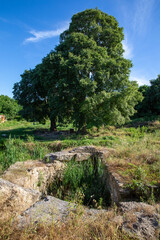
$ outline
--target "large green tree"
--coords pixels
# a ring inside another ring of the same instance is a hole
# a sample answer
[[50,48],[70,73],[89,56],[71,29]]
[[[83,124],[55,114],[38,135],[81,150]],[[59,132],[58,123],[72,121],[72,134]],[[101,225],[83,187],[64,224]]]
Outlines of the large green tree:
[[86,125],[90,126],[94,125],[99,126],[103,124],[123,124],[135,112],[134,107],[139,100],[141,100],[141,95],[138,91],[138,85],[134,82],[129,82],[129,77],[130,69],[132,65],[131,61],[123,57],[123,48],[122,41],[124,38],[123,29],[119,27],[118,23],[114,17],[102,12],[97,9],[90,9],[73,16],[69,29],[60,35],[60,44],[56,47],[56,51],[60,58],[60,73],[57,86],[59,92],[68,104],[68,111],[69,109],[73,120],[79,129],[83,129]]
[[[88,9],[73,16],[68,30],[64,31],[60,37],[60,42],[56,48],[45,57],[40,65],[40,71],[35,68],[31,74],[29,85],[27,86],[22,86],[25,76],[22,75],[22,81],[14,86],[14,95],[17,100],[22,101],[23,93],[27,93],[23,100],[24,102],[22,105],[25,106],[25,98],[29,105],[36,109],[38,105],[42,107],[46,98],[49,109],[49,116],[52,121],[51,128],[54,129],[56,118],[60,121],[64,119],[72,120],[79,130],[85,130],[85,126],[100,126],[103,124],[122,124],[132,116],[135,112],[134,107],[141,98],[141,94],[138,90],[138,85],[134,82],[129,81],[130,68],[132,67],[131,61],[123,57],[124,52],[122,42],[124,38],[123,32],[123,28],[120,28],[118,23],[115,18],[97,9]],[[29,86],[32,86],[31,91],[31,98],[27,97]],[[39,84],[36,87],[35,81],[37,75]],[[35,98],[37,92],[39,99]],[[44,90],[41,92],[41,87]]]

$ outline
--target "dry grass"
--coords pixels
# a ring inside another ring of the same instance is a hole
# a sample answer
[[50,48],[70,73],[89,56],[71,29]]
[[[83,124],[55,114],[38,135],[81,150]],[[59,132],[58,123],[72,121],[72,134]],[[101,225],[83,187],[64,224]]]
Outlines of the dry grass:
[[5,224],[0,224],[0,240],[27,240],[31,239],[36,240],[61,240],[59,239],[68,240],[106,240],[104,239],[111,240],[124,240],[135,239],[128,236],[122,232],[121,227],[121,221],[112,221],[116,216],[115,211],[111,210],[106,213],[98,215],[98,216],[91,218],[92,217],[86,218],[83,216],[73,215],[69,216],[66,223],[52,224],[48,226],[43,224],[44,225],[39,225],[35,226],[31,225],[26,228],[22,230],[18,230],[14,225],[9,222]]

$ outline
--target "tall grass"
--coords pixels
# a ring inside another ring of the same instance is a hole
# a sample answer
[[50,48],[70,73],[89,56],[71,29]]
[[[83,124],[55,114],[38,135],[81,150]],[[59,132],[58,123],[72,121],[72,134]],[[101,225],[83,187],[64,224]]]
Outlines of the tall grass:
[[49,194],[52,194],[59,198],[64,200],[71,201],[89,206],[96,207],[107,207],[110,203],[110,194],[107,188],[105,180],[104,182],[105,177],[105,173],[104,168],[101,162],[101,160],[97,159],[90,159],[86,161],[78,162],[73,160],[68,163],[64,172],[62,180],[58,179],[57,180],[55,185],[55,181],[49,188]]
[[3,171],[7,169],[11,164],[13,164],[18,161],[25,161],[29,159],[41,159],[45,156],[44,155],[48,153],[48,149],[44,144],[44,146],[39,144],[38,142],[33,142],[35,141],[30,142],[31,139],[27,139],[30,141],[25,142],[22,140],[18,138],[13,138],[9,137],[9,139],[3,140],[0,141],[0,165],[1,171]]

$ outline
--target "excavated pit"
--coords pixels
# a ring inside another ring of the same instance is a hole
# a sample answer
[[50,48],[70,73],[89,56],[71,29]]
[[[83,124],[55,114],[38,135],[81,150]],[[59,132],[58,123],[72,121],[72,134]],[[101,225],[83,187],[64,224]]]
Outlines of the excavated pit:
[[106,208],[111,205],[111,199],[110,188],[108,178],[108,171],[106,166],[98,156],[95,154],[88,159],[81,161],[76,161],[76,158],[71,160],[65,164],[65,168],[61,176],[57,176],[52,183],[50,183],[47,189],[47,194],[58,198],[62,200],[83,204],[83,205],[88,207],[101,209],[102,208]]
[[[77,202],[91,207],[91,208],[83,208],[83,215],[84,219],[93,219],[99,214],[104,214],[109,210],[105,209],[98,210],[101,208],[104,208],[111,204],[116,203],[124,214],[123,216],[117,216],[113,219],[113,223],[117,219],[121,218],[122,222],[121,226],[125,232],[129,232],[140,239],[157,239],[155,237],[156,233],[159,228],[159,210],[152,206],[144,203],[132,202],[131,193],[124,183],[122,178],[107,165],[107,158],[112,151],[105,148],[99,148],[92,146],[85,146],[70,150],[47,154],[43,161],[37,160],[29,160],[25,162],[17,162],[9,167],[0,178],[0,221],[3,222],[9,221],[14,219],[17,227],[21,229],[26,227],[45,223],[50,224],[68,221],[68,217],[72,216],[77,213],[77,204],[65,201],[50,195],[56,195],[58,190],[66,183],[66,187],[65,191],[61,191],[62,199],[68,197],[70,202],[72,194],[68,194],[70,188],[71,182],[69,181],[64,184],[64,180],[63,177],[67,168],[67,164],[76,169],[83,169],[82,178],[78,177],[80,173],[75,173],[75,178],[82,179],[77,183],[82,183],[75,186],[75,190],[73,200],[78,195]],[[128,218],[126,222],[126,216],[129,214],[134,214],[137,220],[132,223]],[[89,191],[89,198],[85,199],[85,190]],[[88,181],[87,178],[91,180],[92,186]],[[99,208],[94,210],[92,207]],[[74,186],[74,180],[71,184]],[[70,170],[72,180],[72,172]],[[130,225],[132,229],[128,228]]]
[[[37,160],[29,160],[25,162],[17,162],[9,167],[1,177],[3,179],[0,183],[0,194],[1,198],[0,205],[1,210],[0,215],[0,219],[4,218],[5,215],[7,220],[13,215],[17,216],[25,212],[26,216],[30,211],[30,216],[32,216],[31,212],[35,212],[37,207],[43,205],[42,211],[40,215],[42,215],[47,212],[47,216],[51,215],[46,209],[49,203],[54,206],[55,197],[51,195],[58,197],[60,202],[64,202],[63,199],[73,202],[77,202],[84,205],[96,208],[105,208],[115,203],[118,204],[122,201],[127,201],[130,193],[127,191],[120,177],[115,173],[110,171],[109,167],[106,162],[107,158],[111,152],[111,151],[105,148],[99,148],[92,146],[83,146],[71,150],[52,153],[46,155],[43,161]],[[66,173],[67,165],[70,165],[70,180],[62,179]],[[76,172],[72,172],[73,166]],[[46,199],[52,199],[51,203]],[[78,170],[82,170],[79,174]],[[17,203],[16,208],[15,203]]]

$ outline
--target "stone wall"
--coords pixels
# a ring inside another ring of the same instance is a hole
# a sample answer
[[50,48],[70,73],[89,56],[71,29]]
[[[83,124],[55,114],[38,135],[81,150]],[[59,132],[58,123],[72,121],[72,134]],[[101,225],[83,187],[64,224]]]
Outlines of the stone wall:
[[62,174],[63,170],[65,166],[65,162],[73,160],[78,161],[84,161],[90,158],[94,160],[95,159],[101,159],[105,167],[107,183],[109,185],[112,197],[113,202],[118,202],[123,199],[127,196],[128,192],[125,188],[122,180],[119,175],[110,170],[108,165],[106,164],[106,160],[110,153],[109,149],[103,148],[97,148],[93,146],[85,146],[81,147],[75,148],[71,150],[52,153],[46,155],[43,161],[33,160],[29,160],[25,162],[17,162],[9,167],[7,171],[4,172],[2,178],[23,187],[32,189],[37,190],[44,193],[46,188],[49,183],[54,182],[54,178]]

